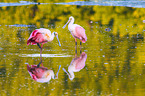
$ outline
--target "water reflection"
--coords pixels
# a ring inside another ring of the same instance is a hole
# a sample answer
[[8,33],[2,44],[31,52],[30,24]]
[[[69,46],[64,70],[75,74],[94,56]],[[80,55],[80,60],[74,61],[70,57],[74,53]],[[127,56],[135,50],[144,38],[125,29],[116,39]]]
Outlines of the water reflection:
[[[63,68],[64,72],[66,72],[69,77],[70,80],[73,80],[75,76],[74,74],[74,72],[78,72],[85,67],[85,63],[87,58],[87,54],[85,52],[82,52],[82,54],[79,57],[75,54],[75,58],[71,62],[68,68],[68,72],[65,70],[65,68]],[[69,72],[69,73],[68,73]]]
[[[38,82],[39,82],[43,83],[48,82],[52,79],[58,79],[58,75],[61,65],[60,65],[57,73],[56,74],[55,76],[53,70],[51,70],[43,66],[42,61],[40,61],[39,64],[35,65],[30,65],[32,66],[27,65],[27,69],[32,79]],[[41,67],[39,66],[42,65]]]
[[[52,5],[54,4],[46,5],[42,5],[36,6],[38,5],[1,7],[1,14],[7,14],[5,15],[1,15],[0,22],[0,41],[1,39],[0,48],[0,54],[1,58],[0,67],[0,84],[1,96],[23,96],[32,95],[36,96],[40,95],[44,96],[48,95],[53,96],[68,95],[78,95],[82,96],[87,94],[87,96],[95,96],[118,95],[135,96],[133,95],[141,96],[145,93],[144,89],[145,79],[145,41],[144,37],[145,23],[141,22],[143,21],[145,16],[145,8],[131,8],[125,7],[103,6],[90,6]],[[58,42],[53,42],[48,44],[44,46],[42,57],[43,61],[43,65],[49,69],[53,70],[55,76],[59,65],[62,65],[67,71],[70,74],[67,69],[72,61],[71,55],[74,54],[74,43],[74,39],[71,35],[68,30],[61,28],[67,21],[69,16],[74,16],[77,24],[79,24],[85,28],[88,41],[84,44],[83,49],[87,54],[87,59],[86,64],[84,68],[78,72],[73,73],[75,76],[73,80],[68,80],[68,75],[64,71],[60,70],[59,73],[59,79],[53,79],[49,80],[49,87],[47,83],[39,83],[32,79],[27,71],[26,63],[30,65],[30,69],[33,64],[37,65],[40,61],[36,60],[40,58],[39,49],[34,46],[26,46],[27,39],[32,31],[36,28],[41,28],[41,27],[50,29],[53,31],[59,32],[60,40],[62,44],[61,48],[56,46]],[[110,31],[105,31],[105,28],[110,28]],[[71,2],[69,1],[63,1],[66,2]],[[54,2],[59,2],[58,0]],[[28,26],[33,25],[35,26]]]

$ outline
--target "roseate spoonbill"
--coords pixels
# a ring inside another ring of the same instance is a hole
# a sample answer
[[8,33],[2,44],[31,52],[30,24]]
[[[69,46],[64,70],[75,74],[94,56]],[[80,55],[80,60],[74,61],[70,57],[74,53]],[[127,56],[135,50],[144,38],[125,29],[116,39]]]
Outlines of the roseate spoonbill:
[[[68,67],[68,72],[63,68],[64,72],[66,72],[69,77],[70,80],[73,80],[75,76],[74,76],[74,72],[78,72],[85,67],[85,63],[87,58],[87,54],[85,52],[82,52],[82,54],[80,55],[80,57],[76,57],[71,61],[70,66]],[[69,72],[69,73],[68,73]]]
[[[43,28],[39,28],[41,29],[35,29],[31,34],[27,41],[27,44],[28,46],[31,42],[31,45],[36,45],[37,43],[37,45],[40,49],[40,56],[42,53],[42,48],[44,43],[50,42],[54,39],[55,35],[58,41],[60,47],[61,45],[58,37],[58,33],[57,32],[53,32],[51,35],[51,31],[47,29]],[[41,42],[41,47],[40,45]]]
[[49,70],[45,67],[41,66],[43,67],[38,67],[38,65],[31,65],[31,68],[28,64],[27,66],[27,69],[32,79],[38,82],[45,83],[43,82],[48,82],[52,79],[50,78],[55,79],[59,78],[58,77],[58,73],[60,69],[61,65],[60,65],[57,73],[55,76],[53,70]]
[[[68,22],[63,26],[64,29],[66,26],[68,24],[68,28],[72,35],[75,38],[75,44],[77,49],[77,39],[80,39],[80,46],[82,45],[82,43],[85,43],[87,41],[87,37],[85,33],[85,29],[79,25],[77,24],[74,24],[74,17],[72,16],[70,16]],[[69,24],[68,23],[69,23]],[[80,48],[81,48],[81,47]]]

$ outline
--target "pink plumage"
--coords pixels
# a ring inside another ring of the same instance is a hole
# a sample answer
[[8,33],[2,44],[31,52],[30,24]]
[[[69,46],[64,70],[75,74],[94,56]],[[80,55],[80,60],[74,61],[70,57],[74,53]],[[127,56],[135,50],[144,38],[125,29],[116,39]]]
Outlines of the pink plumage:
[[87,39],[85,32],[85,29],[83,27],[77,26],[75,27],[76,35],[75,37],[79,38],[82,42],[83,43],[84,43],[88,40]]
[[[78,72],[85,67],[85,63],[87,58],[87,54],[85,52],[82,52],[82,54],[80,55],[80,57],[76,57],[77,55],[75,55],[75,58],[71,62],[70,66],[68,67],[68,72],[63,68],[63,69],[67,74],[69,76],[70,80],[73,80],[74,79],[75,75],[74,75],[74,72]],[[69,72],[69,73],[68,73]]]
[[32,66],[27,65],[27,69],[32,79],[38,82],[43,82],[41,83],[45,82],[49,82],[52,77],[54,80],[54,75],[53,70],[49,70],[45,67],[37,67],[37,65],[30,65]]
[[[50,42],[54,39],[55,35],[58,41],[60,47],[61,45],[59,41],[58,34],[57,32],[53,32],[51,35],[51,31],[47,29],[43,28],[39,28],[41,29],[35,29],[30,35],[30,36],[27,41],[27,45],[31,44],[32,45],[36,45],[37,44],[40,49],[40,57],[42,53],[42,47],[44,43]],[[41,42],[41,47],[40,45]]]
[[[38,75],[37,70],[37,68],[38,70],[37,65],[32,65],[31,68],[28,64],[27,66],[27,69],[29,73],[33,80],[34,79],[36,82],[37,80],[37,78],[42,78],[42,74]],[[40,69],[40,68],[39,67],[39,69]]]
[[[80,40],[82,43],[85,43],[87,41],[87,37],[85,33],[85,29],[84,28],[77,24],[74,24],[74,17],[71,16],[71,17],[70,16],[68,22],[63,26],[64,29],[66,26],[68,24],[68,28],[72,35],[75,38],[75,41],[77,46],[77,39],[80,39]],[[69,24],[68,23],[69,23]],[[80,44],[81,44],[81,43]]]
[[43,35],[42,34],[41,30],[37,30],[37,29],[33,31],[30,36],[28,40],[27,41],[27,45],[31,44],[32,45],[36,45],[38,43],[46,43],[48,41],[46,40],[45,40]]
[[71,65],[72,63],[75,67],[76,72],[78,70],[80,70],[84,68],[87,57],[87,54],[85,52],[81,52],[83,53],[79,56],[81,57],[77,57],[72,60]]

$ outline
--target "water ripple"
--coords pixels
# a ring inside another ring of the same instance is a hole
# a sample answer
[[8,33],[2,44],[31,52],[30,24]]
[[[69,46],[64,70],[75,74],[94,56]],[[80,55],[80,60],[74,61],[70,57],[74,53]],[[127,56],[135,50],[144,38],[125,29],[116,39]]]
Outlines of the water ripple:
[[[72,57],[72,55],[62,54],[42,54],[42,57]],[[40,54],[19,54],[20,57],[40,57]]]

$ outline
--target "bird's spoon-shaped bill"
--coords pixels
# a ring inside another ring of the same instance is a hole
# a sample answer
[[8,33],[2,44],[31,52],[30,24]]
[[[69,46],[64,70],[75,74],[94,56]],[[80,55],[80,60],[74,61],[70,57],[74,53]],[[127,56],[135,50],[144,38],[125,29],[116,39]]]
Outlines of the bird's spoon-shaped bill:
[[66,74],[70,77],[69,73],[64,69],[66,68],[63,68],[63,71],[67,73]]
[[62,28],[64,29],[66,26],[70,21],[69,19],[68,21]]
[[58,79],[58,74],[61,67],[61,65],[59,65],[59,67],[55,77],[55,79]]
[[61,44],[59,40],[58,35],[56,37],[58,41],[60,48],[61,46]]

